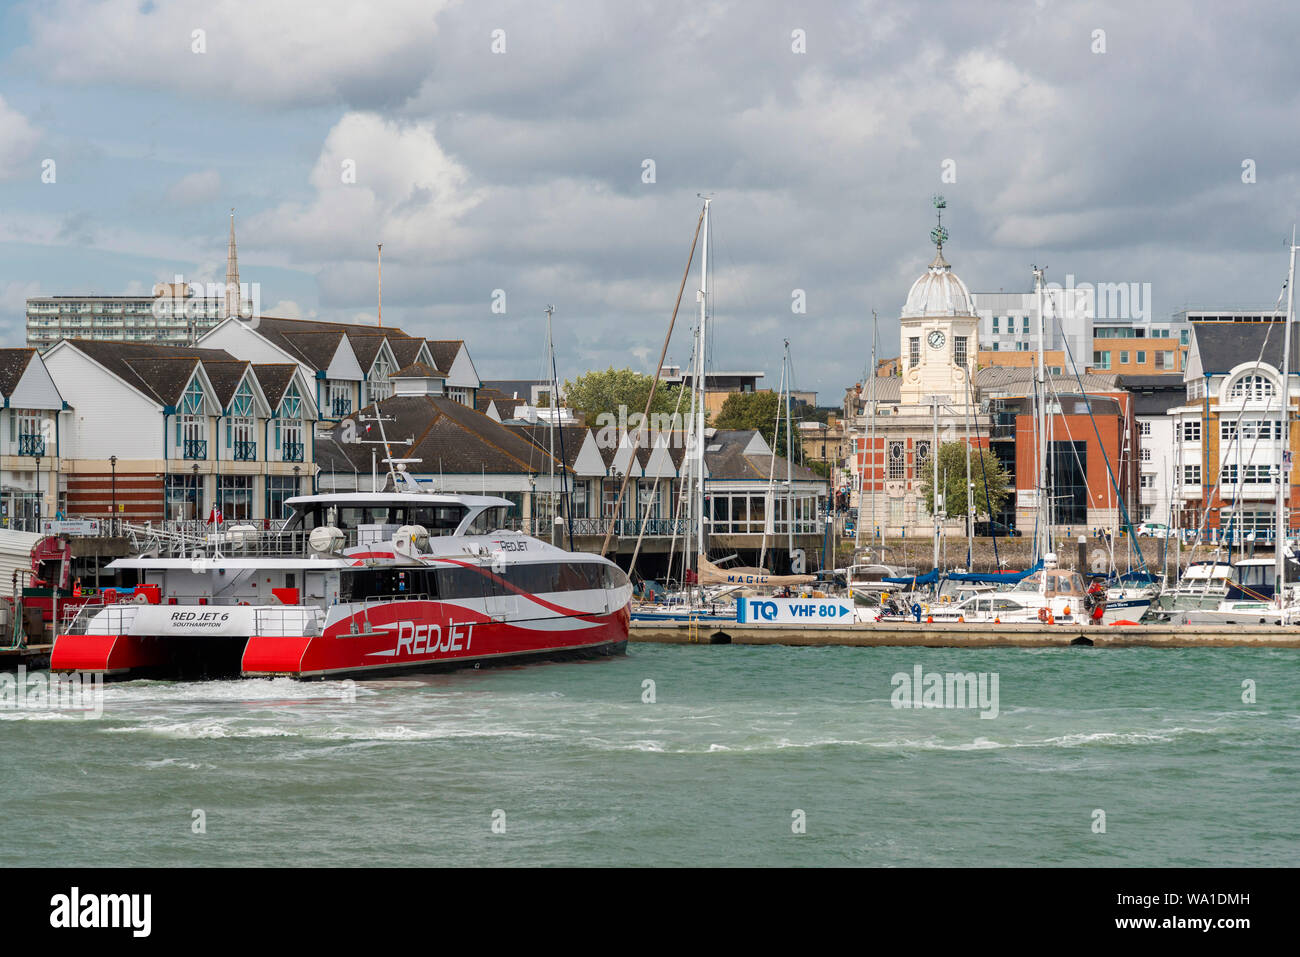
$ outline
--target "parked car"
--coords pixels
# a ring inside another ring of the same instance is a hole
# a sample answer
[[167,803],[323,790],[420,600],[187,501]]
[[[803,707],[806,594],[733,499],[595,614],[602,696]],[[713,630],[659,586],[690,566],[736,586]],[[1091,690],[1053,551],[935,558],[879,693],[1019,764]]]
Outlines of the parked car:
[[992,521],[975,522],[974,532],[977,537],[1019,537],[1022,533],[1014,527],[1003,523]]
[[1159,523],[1141,523],[1137,529],[1137,537],[1149,537],[1165,539],[1173,537],[1175,533],[1169,526]]

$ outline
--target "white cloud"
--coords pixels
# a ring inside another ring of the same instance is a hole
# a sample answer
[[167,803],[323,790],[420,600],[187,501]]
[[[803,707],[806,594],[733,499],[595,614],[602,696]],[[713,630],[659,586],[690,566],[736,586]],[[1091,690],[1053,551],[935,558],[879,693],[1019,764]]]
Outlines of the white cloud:
[[166,193],[167,202],[172,205],[189,206],[201,204],[217,198],[221,190],[221,176],[215,169],[209,169],[186,175],[169,187]]
[[15,178],[24,174],[30,175],[34,182],[38,180],[40,171],[38,166],[24,167],[40,138],[38,131],[32,126],[25,116],[11,108],[0,95],[0,180]]
[[[447,0],[386,0],[381,9],[351,0],[218,0],[170,0],[164,3],[142,3],[137,0],[53,0],[35,6],[28,24],[32,42],[21,52],[29,64],[53,80],[71,83],[123,82],[152,88],[160,85],[217,97],[284,105],[305,105],[338,102],[398,102],[417,89],[428,68],[430,46],[437,36],[437,19]],[[201,39],[203,52],[195,52]]]
[[483,199],[482,193],[468,186],[468,172],[440,148],[432,123],[405,123],[390,121],[371,113],[348,113],[331,129],[308,179],[317,194],[309,204],[287,203],[250,218],[248,230],[262,245],[291,244],[303,259],[369,259],[378,241],[406,256],[421,255],[442,259],[456,256],[459,250],[461,217]]

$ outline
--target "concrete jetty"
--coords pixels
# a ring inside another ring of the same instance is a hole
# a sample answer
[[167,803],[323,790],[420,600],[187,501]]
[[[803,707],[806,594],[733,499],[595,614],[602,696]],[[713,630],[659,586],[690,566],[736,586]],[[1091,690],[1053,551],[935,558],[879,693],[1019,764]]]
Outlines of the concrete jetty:
[[1095,646],[1115,648],[1134,647],[1226,647],[1300,648],[1300,626],[1234,625],[1182,625],[1160,624],[1095,626],[1079,625],[884,622],[846,625],[737,625],[715,622],[632,622],[629,638],[633,642],[680,644],[719,644],[870,647],[907,646],[954,648]]

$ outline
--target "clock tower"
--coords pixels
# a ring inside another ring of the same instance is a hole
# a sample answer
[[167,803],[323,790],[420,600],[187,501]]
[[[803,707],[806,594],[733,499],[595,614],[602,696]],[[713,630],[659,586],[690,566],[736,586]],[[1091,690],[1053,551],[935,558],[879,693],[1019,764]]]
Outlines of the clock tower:
[[900,316],[900,403],[905,406],[931,406],[931,396],[948,396],[944,404],[951,408],[961,408],[975,404],[974,378],[978,345],[978,321],[968,289],[944,258],[942,248],[949,235],[942,225],[942,211],[947,206],[942,196],[935,196],[934,202],[939,218],[938,224],[931,232],[931,239],[936,247],[936,257],[912,286]]

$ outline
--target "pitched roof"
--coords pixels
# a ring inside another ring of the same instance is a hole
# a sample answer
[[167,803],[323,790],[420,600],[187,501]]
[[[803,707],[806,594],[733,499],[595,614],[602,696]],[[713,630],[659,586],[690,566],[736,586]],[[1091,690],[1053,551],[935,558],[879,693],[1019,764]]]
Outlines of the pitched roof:
[[28,366],[33,356],[37,354],[37,350],[33,348],[6,348],[0,350],[0,393],[7,398],[12,395]]
[[449,372],[464,344],[464,340],[428,340],[427,344],[431,354],[438,368]]
[[421,348],[426,343],[422,338],[410,337],[394,337],[388,337],[389,346],[392,351],[397,364],[399,368],[410,365],[416,361]]
[[297,366],[287,363],[277,363],[275,364],[257,364],[253,366],[254,372],[271,409],[277,409],[297,370]]
[[[1224,322],[1193,322],[1191,325],[1203,374],[1225,373],[1239,365],[1261,361],[1281,370],[1285,331],[1283,323]],[[1300,372],[1300,337],[1292,335],[1290,367],[1293,374]]]
[[[714,435],[706,440],[705,458],[709,479],[713,481],[768,480],[774,475],[778,481],[784,481],[787,471],[787,459],[770,454],[763,455],[745,454],[745,450],[753,440],[756,430],[716,430]],[[794,481],[827,481],[808,468],[791,463],[788,471]]]
[[506,427],[523,437],[545,454],[551,448],[557,461],[562,459],[571,469],[575,463],[589,429],[582,426],[569,425],[552,428],[543,423],[511,423]]
[[423,363],[413,363],[389,375],[389,379],[402,378],[423,378],[434,377],[443,378],[442,373],[435,369],[431,368]]
[[222,408],[229,406],[239,384],[252,364],[248,361],[231,359],[232,360],[204,360],[203,366],[213,386],[217,400]]
[[[402,442],[393,441],[394,452],[404,458],[417,458],[423,461],[409,470],[416,474],[539,474],[550,469],[547,454],[522,436],[492,419],[450,398],[426,395],[407,396],[397,395],[380,401],[377,408],[385,417],[395,419],[384,426],[391,439],[402,438]],[[317,460],[325,471],[370,471],[370,446],[322,440],[316,443]],[[345,418],[355,421],[359,433],[367,431],[367,424],[358,420],[359,412]],[[408,449],[404,440],[408,437],[415,439]],[[365,411],[372,415],[377,406],[370,406]],[[556,468],[564,468],[557,460]]]
[[[166,406],[177,405],[184,389],[199,362],[234,362],[245,368],[248,363],[221,349],[207,349],[155,343],[133,343],[79,339],[65,339],[67,346],[78,350],[132,386]],[[233,395],[233,383],[229,388]]]
[[257,328],[259,333],[317,370],[327,368],[337,349],[340,336],[346,336],[364,369],[369,369],[385,339],[392,346],[400,344],[401,354],[393,347],[399,363],[410,363],[418,351],[421,339],[413,337],[396,327],[269,317],[261,317]]

